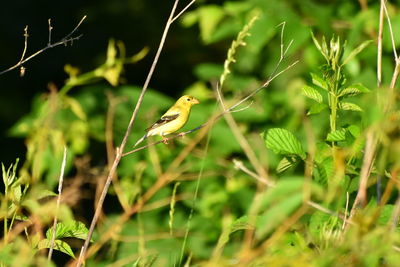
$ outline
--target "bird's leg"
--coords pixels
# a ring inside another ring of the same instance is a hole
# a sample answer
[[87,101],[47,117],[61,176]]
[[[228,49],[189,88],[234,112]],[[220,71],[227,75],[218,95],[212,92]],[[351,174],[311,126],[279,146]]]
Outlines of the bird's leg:
[[163,135],[161,135],[162,139],[162,141],[164,144],[168,144],[168,138],[167,138]]

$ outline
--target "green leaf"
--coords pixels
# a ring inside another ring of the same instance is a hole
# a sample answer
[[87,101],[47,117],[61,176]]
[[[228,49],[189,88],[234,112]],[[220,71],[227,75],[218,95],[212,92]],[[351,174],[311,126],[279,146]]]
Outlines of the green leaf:
[[354,84],[342,90],[338,96],[340,97],[347,96],[353,96],[357,95],[361,93],[366,93],[370,91],[369,89],[361,84]]
[[298,163],[298,161],[296,157],[284,157],[278,164],[276,171],[279,173],[281,173],[285,171],[293,166]]
[[[55,240],[53,248],[70,256],[74,258],[75,258],[75,256],[70,246],[65,242],[61,240]],[[42,239],[38,244],[38,249],[50,248],[51,240],[47,239]]]
[[200,34],[202,39],[205,43],[208,43],[211,39],[211,37],[214,31],[219,23],[222,19],[224,17],[225,13],[221,7],[217,5],[207,5],[199,8],[198,10]]
[[328,90],[328,86],[325,80],[320,76],[314,73],[310,73],[310,74],[312,78],[312,83],[317,86],[322,88],[323,89]]
[[322,103],[323,99],[322,95],[314,88],[306,85],[302,87],[302,94],[307,97],[319,103]]
[[317,104],[312,105],[308,112],[307,111],[307,115],[311,115],[318,114],[322,111],[328,108],[329,107],[325,104],[321,103],[317,103]]
[[357,105],[353,103],[347,102],[340,102],[338,105],[339,109],[344,110],[357,111],[361,112],[363,111],[362,108]]
[[[257,219],[256,226],[256,235],[259,239],[263,238],[286,220],[302,203],[304,198],[303,193],[305,182],[304,177],[292,177],[288,178],[283,178],[278,181],[275,187],[269,189],[261,196],[259,211],[260,209],[260,215]],[[312,194],[321,195],[323,189],[314,183],[309,184]]]
[[66,96],[64,96],[64,105],[65,105],[70,108],[73,113],[80,119],[82,120],[86,120],[87,117],[80,103],[74,98]]
[[17,179],[16,170],[19,160],[19,158],[18,157],[13,165],[12,163],[7,170],[7,172],[3,163],[1,163],[2,167],[2,174],[3,182],[6,188],[12,185]]
[[216,248],[216,250],[220,250],[221,249],[228,243],[230,238],[230,234],[231,234],[236,231],[250,229],[254,228],[254,226],[249,223],[249,219],[248,216],[242,216],[233,222],[231,226],[222,232],[219,238]]
[[312,39],[314,43],[317,48],[327,61],[329,61],[328,50],[327,46],[324,35],[321,42],[321,45],[318,41],[314,35],[314,34],[315,33],[311,32]]
[[271,129],[264,133],[264,139],[266,143],[267,148],[271,149],[273,151],[278,154],[287,155],[296,155],[305,160],[306,155],[299,140],[289,131],[285,129],[279,128]]
[[326,140],[332,142],[344,141],[346,139],[346,135],[347,129],[341,129],[328,133]]
[[342,66],[346,64],[351,60],[358,54],[367,46],[373,41],[371,40],[367,40],[360,44],[360,45],[350,52],[350,53],[347,57],[347,58],[343,60]]
[[355,125],[351,125],[347,127],[348,131],[350,132],[352,136],[356,138],[360,136],[361,131],[359,126]]
[[218,64],[208,63],[204,63],[196,66],[194,70],[195,75],[200,79],[204,81],[208,81],[211,79],[215,79],[219,77],[223,72],[223,66]]
[[[81,239],[85,239],[87,238],[88,230],[85,225],[81,222],[77,221],[73,221],[72,223],[62,223],[64,222],[57,223],[56,232],[56,239],[59,239],[67,237],[73,237]],[[47,239],[51,239],[53,231],[53,226],[46,231],[46,237]]]

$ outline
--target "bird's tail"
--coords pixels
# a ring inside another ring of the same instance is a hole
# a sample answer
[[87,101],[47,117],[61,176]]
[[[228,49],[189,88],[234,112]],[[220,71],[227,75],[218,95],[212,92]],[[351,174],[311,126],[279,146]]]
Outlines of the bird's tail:
[[147,132],[146,134],[135,143],[134,147],[135,147],[140,143],[144,141],[148,136]]

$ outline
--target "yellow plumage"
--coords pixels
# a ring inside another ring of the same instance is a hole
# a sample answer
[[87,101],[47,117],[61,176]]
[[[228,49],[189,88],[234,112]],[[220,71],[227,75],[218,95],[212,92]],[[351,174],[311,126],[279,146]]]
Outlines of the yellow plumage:
[[140,139],[136,142],[135,147],[149,136],[160,135],[165,143],[166,141],[165,135],[167,135],[175,132],[182,128],[186,123],[189,117],[192,106],[200,103],[197,99],[191,96],[185,95],[178,99],[174,105],[169,109],[167,111],[160,119],[147,129],[146,128],[147,133]]

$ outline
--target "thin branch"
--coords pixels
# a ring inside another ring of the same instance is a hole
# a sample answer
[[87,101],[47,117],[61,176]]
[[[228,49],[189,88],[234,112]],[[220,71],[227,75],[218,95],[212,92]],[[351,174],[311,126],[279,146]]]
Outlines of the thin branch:
[[384,1],[386,0],[381,0],[380,12],[379,19],[379,24],[378,41],[377,60],[377,83],[378,89],[381,85],[382,79],[382,53],[383,35],[384,15]]
[[29,35],[28,32],[28,25],[26,25],[24,29],[24,48],[22,53],[21,58],[19,62],[21,62],[24,58],[27,50],[28,40]]
[[268,186],[273,187],[274,185],[274,183],[268,180],[263,177],[258,176],[257,174],[249,169],[245,166],[244,165],[242,161],[235,159],[233,159],[234,167],[241,170],[250,176],[254,178],[264,184]]
[[67,149],[68,148],[64,147],[63,157],[59,179],[58,191],[58,195],[56,207],[55,216],[53,224],[52,238],[51,239],[50,246],[48,254],[48,260],[51,260],[54,245],[56,236],[57,220],[59,219],[57,218],[60,205],[61,201],[61,197],[63,184],[63,179],[66,165],[67,153]]
[[150,81],[154,72],[156,66],[162,50],[170,27],[173,21],[174,16],[179,0],[175,0],[175,1],[168,19],[166,23],[164,31],[157,51],[150,69],[144,84],[140,95],[130,120],[126,131],[123,139],[120,146],[116,150],[116,155],[114,161],[110,170],[105,184],[102,192],[98,201],[98,204],[89,229],[88,235],[83,246],[77,263],[77,267],[80,267],[83,263],[88,248],[99,216],[101,213],[102,207],[110,185],[113,178],[116,172],[118,166],[123,154],[123,151],[125,147],[137,116],[140,107],[142,103]]
[[[53,48],[60,45],[67,45],[69,41],[70,42],[72,43],[73,41],[78,40],[83,36],[82,34],[77,36],[73,37],[72,36],[83,22],[86,18],[86,14],[71,32],[59,41],[55,43],[51,44],[52,43],[48,43],[47,46],[41,49],[36,52],[25,58],[24,58],[27,46],[27,26],[25,27],[26,31],[24,35],[25,37],[25,43],[23,55],[21,59],[14,65],[5,70],[1,71],[0,74],[1,75],[22,66],[22,65],[38,55],[51,48]],[[48,38],[50,41],[51,37],[51,29],[53,29],[49,20],[49,36]]]
[[390,18],[389,13],[386,6],[386,0],[381,0],[381,4],[385,12],[385,16],[386,16],[389,28],[390,35],[391,37],[392,47],[394,55],[394,57],[396,60],[397,62],[398,56],[396,50],[396,48],[394,36],[391,22]]
[[48,45],[51,45],[51,40],[52,30],[53,28],[51,24],[51,19],[48,19],[48,27],[49,25],[48,32],[49,32],[48,35]]
[[172,24],[176,19],[178,19],[195,1],[197,0],[193,0],[185,6],[171,21]]

